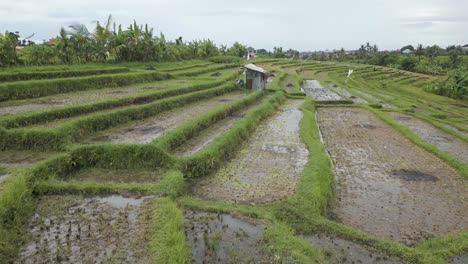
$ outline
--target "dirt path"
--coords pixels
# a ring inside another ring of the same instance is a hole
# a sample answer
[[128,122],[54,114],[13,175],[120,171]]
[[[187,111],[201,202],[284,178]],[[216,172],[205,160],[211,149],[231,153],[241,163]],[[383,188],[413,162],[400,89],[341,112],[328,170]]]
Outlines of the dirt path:
[[214,140],[219,136],[230,129],[236,124],[238,120],[244,116],[246,112],[253,108],[257,106],[267,98],[271,95],[266,95],[262,99],[255,103],[251,105],[246,107],[221,121],[217,122],[206,129],[199,135],[189,140],[174,150],[174,154],[181,156],[185,156],[192,155],[199,151],[210,144]]
[[289,100],[277,114],[261,123],[241,151],[230,161],[214,175],[208,176],[197,180],[192,186],[192,193],[205,199],[231,201],[245,203],[259,203],[282,199],[294,194],[298,180],[307,162],[308,154],[306,147],[301,141],[299,134],[299,123],[302,117],[302,113],[298,108],[303,100]]
[[113,143],[138,143],[143,144],[148,143],[189,120],[195,118],[224,104],[245,97],[248,93],[236,92],[215,97],[195,103],[193,103],[177,109],[157,115],[157,116],[122,127],[117,128],[102,132],[86,141],[88,143],[104,142]]
[[36,211],[30,222],[29,227],[31,238],[21,249],[17,263],[100,263],[104,261],[108,263],[149,263],[148,254],[142,244],[149,243],[150,207],[148,197],[125,198],[121,196],[114,195],[112,196],[84,198],[80,196],[48,196],[40,197]]
[[137,95],[156,91],[165,88],[190,85],[191,80],[168,80],[166,81],[162,81],[122,87],[99,89],[59,94],[51,96],[31,99],[0,102],[0,117],[14,114],[18,114],[36,111],[43,111],[66,106],[104,101],[111,99],[116,99],[128,96]]
[[185,220],[185,227],[193,258],[195,263],[271,263],[266,256],[262,253],[261,241],[263,230],[263,225],[255,220],[241,215],[233,214],[220,214],[189,210],[185,212],[184,216]]
[[393,129],[365,110],[345,108],[319,108],[318,113],[318,121],[327,148],[332,158],[337,182],[335,213],[339,221],[361,229],[380,237],[393,239],[411,245],[428,237],[444,235],[453,231],[467,230],[468,226],[468,182],[446,164],[427,152],[417,147]]
[[319,81],[315,80],[305,80],[303,83],[302,88],[307,96],[313,97],[314,99],[319,100],[340,100],[341,98],[340,96],[328,89],[321,85]]
[[457,159],[465,163],[468,163],[468,144],[460,139],[437,128],[426,122],[408,115],[400,113],[394,112],[390,112],[389,115],[398,122],[408,127],[425,141],[432,144],[436,146],[443,151],[448,153]]

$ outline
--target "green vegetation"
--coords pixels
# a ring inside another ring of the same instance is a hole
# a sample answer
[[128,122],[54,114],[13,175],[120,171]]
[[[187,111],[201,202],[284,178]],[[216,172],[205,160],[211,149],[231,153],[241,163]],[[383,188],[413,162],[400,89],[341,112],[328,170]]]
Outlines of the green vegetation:
[[[198,42],[197,54],[187,58],[208,58],[202,61],[144,64],[135,62],[111,65],[94,64],[66,66],[50,65],[36,68],[22,67],[5,69],[0,74],[8,82],[0,85],[0,99],[12,103],[17,99],[47,96],[52,99],[61,94],[82,90],[96,91],[101,88],[146,83],[157,86],[161,79],[182,80],[183,84],[125,96],[0,117],[0,149],[7,155],[20,148],[41,155],[39,151],[62,151],[58,153],[46,152],[48,159],[37,162],[28,159],[27,155],[10,164],[0,159],[0,176],[10,174],[0,185],[0,259],[9,262],[17,260],[18,254],[28,240],[29,221],[34,214],[36,203],[42,196],[63,195],[103,196],[113,194],[123,197],[153,196],[143,220],[149,224],[148,237],[136,242],[150,252],[149,261],[156,263],[189,263],[193,261],[187,236],[186,209],[230,215],[240,221],[254,220],[262,225],[262,235],[257,246],[276,263],[327,263],[329,251],[316,247],[301,236],[320,236],[343,239],[364,246],[373,253],[399,258],[407,263],[443,263],[453,256],[468,253],[468,233],[462,232],[426,239],[412,248],[394,240],[380,238],[334,220],[333,213],[335,183],[332,163],[321,137],[316,118],[317,108],[334,106],[367,109],[418,146],[440,158],[466,178],[468,174],[467,165],[420,138],[408,128],[394,121],[386,112],[397,111],[423,120],[467,143],[464,132],[468,131],[465,101],[449,92],[465,87],[466,74],[454,70],[448,81],[451,88],[444,88],[442,79],[384,67],[345,63],[334,63],[273,58],[257,58],[252,61],[275,70],[276,75],[266,91],[250,92],[242,98],[229,102],[220,101],[213,109],[188,120],[147,144],[82,144],[82,139],[108,129],[142,120],[176,109],[183,109],[193,103],[240,90],[234,79],[239,78],[240,71],[236,68],[242,61],[238,58],[244,52],[242,44],[236,43],[230,50],[222,46],[216,54],[210,44]],[[239,203],[206,200],[191,196],[192,183],[214,173],[242,150],[260,124],[276,113],[283,102],[303,99],[300,109],[303,115],[299,125],[299,134],[308,151],[308,156],[293,195],[273,202]],[[56,63],[63,59],[71,63],[88,60],[92,62],[115,60],[142,61],[140,52],[123,48],[119,51],[113,50],[106,59],[86,50],[67,58],[64,53],[55,54],[49,63]],[[174,153],[177,148],[198,137],[215,125],[233,116],[237,117],[230,128],[215,136],[208,144],[193,155],[179,156]],[[318,101],[304,95],[300,89],[305,78],[314,78],[341,91],[342,100]],[[174,49],[170,56],[155,52],[161,43],[161,37],[138,47],[153,55],[152,60],[173,60],[169,57],[186,58]],[[84,37],[65,32],[64,38],[56,42],[63,46],[49,47],[64,52],[64,42],[73,51],[75,38]],[[131,31],[118,33],[127,36],[140,36],[151,33],[149,29],[132,25]],[[181,48],[196,44],[184,43],[179,38],[174,47],[168,44],[165,49]],[[59,121],[55,128],[30,127],[37,124]],[[89,49],[99,47],[98,38],[90,36]],[[429,93],[426,87],[440,81],[440,85]],[[352,103],[355,97],[365,99],[368,103]],[[80,173],[87,175],[92,169],[95,174],[91,177],[79,178]],[[275,57],[281,57],[285,52],[277,48]],[[346,81],[348,68],[356,70]],[[404,67],[415,67],[411,58]],[[147,177],[137,178],[140,171]],[[127,176],[106,177],[111,174]],[[21,54],[16,63],[24,59]],[[156,70],[146,70],[153,65]]]

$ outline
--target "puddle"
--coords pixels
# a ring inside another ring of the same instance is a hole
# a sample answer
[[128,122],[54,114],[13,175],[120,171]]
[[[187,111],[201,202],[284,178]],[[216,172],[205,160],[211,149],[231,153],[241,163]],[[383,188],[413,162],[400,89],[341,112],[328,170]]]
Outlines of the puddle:
[[321,250],[325,256],[328,263],[332,263],[353,264],[357,263],[368,264],[380,263],[384,264],[403,263],[397,258],[388,256],[388,255],[377,253],[357,243],[339,238],[335,238],[324,236],[312,235],[314,236],[303,236],[301,237]]
[[[336,180],[336,201],[334,212],[339,221],[370,233],[378,237],[396,240],[411,246],[424,239],[468,229],[468,182],[445,163],[431,154],[416,146],[378,118],[363,109],[329,108],[318,108],[318,123],[323,134],[325,145],[333,161]],[[365,124],[373,124],[376,129],[363,129],[359,127]]]
[[236,156],[214,174],[195,180],[192,185],[192,192],[196,195],[209,200],[220,200],[244,203],[262,203],[286,198],[294,194],[300,176],[308,160],[308,150],[301,140],[299,134],[299,123],[302,117],[302,113],[298,108],[303,100],[289,100],[277,114],[259,124],[257,129]]
[[468,163],[468,143],[465,142],[457,137],[453,136],[452,135],[441,130],[422,120],[403,114],[395,112],[390,112],[389,115],[398,122],[403,125],[407,126],[409,128],[422,139],[427,142],[434,145],[441,150],[448,153],[455,158],[465,163]]
[[312,97],[317,100],[340,100],[341,98],[340,96],[328,89],[322,86],[319,81],[315,80],[304,80],[302,87],[306,95]]
[[165,172],[161,170],[156,169],[152,171],[144,170],[116,170],[96,168],[88,168],[76,172],[64,177],[64,180],[92,181],[97,182],[105,182],[128,183],[157,183],[164,176]]
[[148,253],[143,244],[149,241],[148,235],[150,220],[150,197],[125,198],[121,196],[114,195],[110,196],[85,198],[80,196],[49,196],[39,197],[36,211],[29,224],[30,240],[21,249],[17,263],[50,263],[55,262],[75,263],[79,262],[90,263],[99,263],[105,261],[113,263],[148,263]]
[[236,92],[214,97],[209,99],[186,105],[168,112],[164,112],[151,118],[133,123],[133,124],[104,131],[85,141],[87,143],[105,142],[118,143],[138,143],[143,144],[148,143],[180,125],[207,112],[222,106],[219,100],[232,101],[243,98],[248,94],[244,93],[240,93]]
[[397,178],[407,181],[430,181],[434,182],[439,180],[438,178],[432,175],[423,172],[412,170],[400,169],[402,170],[395,170],[391,172],[391,175]]
[[357,124],[352,126],[358,128],[371,129],[376,129],[377,127],[377,126],[369,124]]
[[271,263],[262,251],[262,241],[263,225],[252,219],[236,214],[220,214],[188,210],[184,215],[185,228],[188,240],[190,245],[194,263]]
[[330,88],[333,90],[334,90],[339,94],[340,94],[346,98],[352,99],[354,103],[366,104],[369,103],[365,100],[361,98],[355,96],[349,92],[345,89],[335,85],[334,85]]

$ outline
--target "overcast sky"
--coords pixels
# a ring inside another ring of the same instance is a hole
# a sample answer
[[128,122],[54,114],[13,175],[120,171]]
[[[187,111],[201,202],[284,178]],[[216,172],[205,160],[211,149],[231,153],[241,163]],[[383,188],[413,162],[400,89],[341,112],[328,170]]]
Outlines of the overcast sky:
[[168,40],[181,36],[186,40],[210,38],[219,44],[232,44],[235,40],[255,48],[273,49],[274,45],[306,51],[343,48],[355,49],[367,41],[378,45],[381,50],[396,49],[408,44],[439,45],[443,47],[452,44],[461,45],[468,44],[468,0],[310,0],[248,0],[226,1],[204,0],[124,0],[73,0],[0,0],[0,31],[19,31],[22,37],[35,33],[34,39],[49,39],[56,36],[62,26],[66,27],[72,23],[83,23],[93,28],[92,22],[98,20],[103,22],[110,13],[116,23],[126,26],[135,19],[139,24],[148,23],[157,32],[162,31]]

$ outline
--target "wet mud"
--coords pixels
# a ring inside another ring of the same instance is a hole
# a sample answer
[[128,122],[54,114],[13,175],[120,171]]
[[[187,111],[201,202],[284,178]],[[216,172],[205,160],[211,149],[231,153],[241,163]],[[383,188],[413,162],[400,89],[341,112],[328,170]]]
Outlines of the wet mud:
[[441,150],[448,153],[455,158],[465,163],[468,163],[468,144],[462,140],[452,135],[441,130],[422,120],[415,118],[411,116],[394,112],[390,112],[392,113],[388,113],[391,117],[401,124],[406,126],[409,128],[422,139],[427,142],[434,145]]
[[213,110],[227,102],[233,101],[244,97],[248,94],[237,92],[214,97],[210,99],[201,101],[184,106],[171,111],[162,113],[154,117],[137,122],[123,127],[119,127],[99,133],[95,136],[89,139],[85,140],[85,143],[96,143],[100,142],[115,143],[136,143],[143,144],[148,143],[180,125],[209,111]]
[[[318,122],[327,149],[333,161],[336,180],[336,201],[334,212],[339,221],[383,238],[393,239],[409,245],[413,245],[424,239],[468,229],[468,181],[457,174],[455,170],[433,155],[414,145],[407,139],[367,111],[360,109],[332,108],[319,108],[318,113]],[[376,127],[372,129],[365,128],[366,123]]]
[[299,134],[299,123],[302,117],[302,113],[298,108],[303,100],[290,100],[282,106],[278,113],[259,124],[257,129],[236,156],[214,174],[194,181],[191,189],[194,194],[204,199],[231,201],[241,203],[262,203],[287,198],[295,193],[298,181],[308,160],[308,150],[301,140]]
[[315,80],[305,80],[302,85],[302,89],[303,89],[306,95],[312,97],[317,100],[340,100],[341,98],[339,95],[326,88],[319,83],[319,81]]
[[248,218],[238,214],[220,214],[189,210],[185,212],[184,216],[185,226],[185,231],[190,245],[194,263],[271,263],[263,252],[262,236],[263,230],[263,225],[254,219]]
[[151,205],[149,197],[127,198],[115,195],[100,197],[62,196],[44,196],[39,198],[36,211],[29,224],[30,240],[22,246],[16,263],[99,263],[103,262],[112,263],[149,263],[147,248],[143,246],[149,241],[148,235],[149,231]]
[[377,253],[360,244],[340,238],[316,235],[310,236],[302,236],[302,238],[321,250],[325,256],[326,260],[330,263],[355,264],[355,263],[370,264],[379,263],[386,264],[403,263],[398,258],[389,256],[382,253]]

